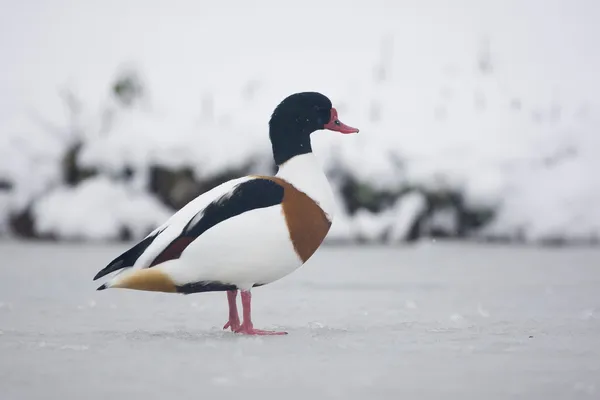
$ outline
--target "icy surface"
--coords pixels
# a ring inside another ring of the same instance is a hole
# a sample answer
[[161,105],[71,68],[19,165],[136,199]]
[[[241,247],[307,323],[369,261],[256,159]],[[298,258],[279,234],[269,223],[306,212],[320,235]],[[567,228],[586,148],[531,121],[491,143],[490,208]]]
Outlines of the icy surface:
[[254,312],[256,327],[288,330],[288,337],[241,337],[221,330],[227,315],[225,294],[216,293],[186,296],[126,291],[94,291],[98,284],[90,278],[126,246],[39,245],[6,242],[0,244],[3,260],[0,270],[0,387],[3,400],[52,397],[97,399],[118,398],[154,399],[181,398],[232,399],[242,395],[249,399],[367,399],[508,399],[597,399],[600,392],[600,270],[597,266],[599,251],[584,249],[556,250],[426,244],[403,249],[338,247],[321,249],[310,262],[295,273],[276,283],[254,290]]

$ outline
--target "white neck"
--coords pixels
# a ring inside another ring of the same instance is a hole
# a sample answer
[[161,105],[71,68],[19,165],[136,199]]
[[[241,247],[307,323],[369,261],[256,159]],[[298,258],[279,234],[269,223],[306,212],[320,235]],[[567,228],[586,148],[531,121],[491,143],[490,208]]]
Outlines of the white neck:
[[319,205],[331,220],[333,218],[335,205],[332,190],[320,164],[312,152],[293,157],[281,165],[276,176],[289,182],[299,190],[305,193],[319,204]]

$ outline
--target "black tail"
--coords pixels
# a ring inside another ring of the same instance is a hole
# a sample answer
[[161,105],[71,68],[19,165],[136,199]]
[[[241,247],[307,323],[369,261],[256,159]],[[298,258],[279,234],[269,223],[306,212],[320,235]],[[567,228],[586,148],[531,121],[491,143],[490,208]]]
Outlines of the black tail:
[[122,254],[107,265],[107,266],[97,273],[93,280],[96,280],[104,276],[120,269],[128,267],[133,266],[135,262],[146,249],[154,240],[161,232],[157,232],[156,234],[149,236],[127,251]]

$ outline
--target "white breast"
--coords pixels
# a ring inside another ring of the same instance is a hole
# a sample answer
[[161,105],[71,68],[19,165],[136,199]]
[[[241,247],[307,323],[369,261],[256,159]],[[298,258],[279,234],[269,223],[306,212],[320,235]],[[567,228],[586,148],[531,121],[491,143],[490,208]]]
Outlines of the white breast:
[[287,181],[316,201],[326,214],[331,222],[334,216],[335,204],[332,190],[321,165],[313,153],[309,153],[296,156],[287,161],[281,166],[276,176]]

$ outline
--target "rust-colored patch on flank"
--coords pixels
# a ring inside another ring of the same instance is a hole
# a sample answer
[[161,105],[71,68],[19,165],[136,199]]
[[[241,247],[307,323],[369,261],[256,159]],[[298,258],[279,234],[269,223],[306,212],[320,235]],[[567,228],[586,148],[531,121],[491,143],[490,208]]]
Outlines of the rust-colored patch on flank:
[[163,272],[155,268],[150,268],[148,269],[141,269],[136,271],[125,277],[119,282],[111,287],[147,291],[170,292],[177,292],[176,286],[170,277]]
[[294,248],[301,260],[305,262],[312,256],[322,243],[326,236],[331,226],[331,222],[318,204],[305,193],[299,190],[288,182],[280,178],[267,176],[260,176],[259,178],[271,180],[280,185],[284,188],[284,195],[282,203],[283,212]]
[[152,267],[158,264],[171,260],[179,258],[181,254],[190,243],[197,238],[184,236],[177,238],[159,254],[149,266]]

